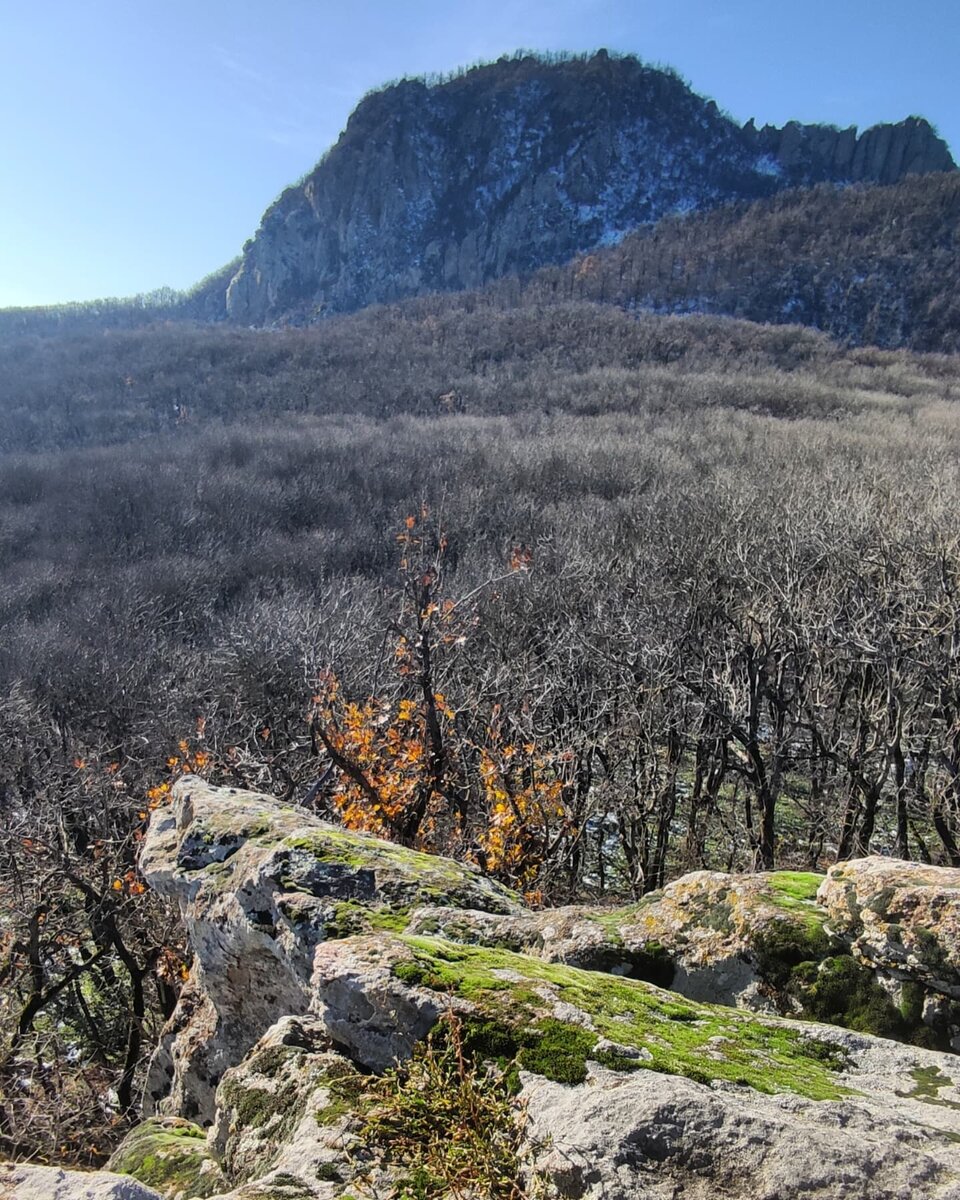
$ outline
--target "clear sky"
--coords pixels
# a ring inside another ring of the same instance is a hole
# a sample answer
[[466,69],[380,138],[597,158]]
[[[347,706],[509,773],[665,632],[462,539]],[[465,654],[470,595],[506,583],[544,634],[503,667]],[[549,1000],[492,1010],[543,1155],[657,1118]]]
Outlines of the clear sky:
[[303,175],[337,137],[354,105],[368,89],[403,75],[443,71],[522,48],[547,50],[611,49],[634,52],[648,62],[668,64],[737,119],[821,121],[863,127],[916,113],[928,116],[960,157],[960,0],[0,0],[0,306],[126,295],[164,285],[185,288],[235,256],[281,188]]

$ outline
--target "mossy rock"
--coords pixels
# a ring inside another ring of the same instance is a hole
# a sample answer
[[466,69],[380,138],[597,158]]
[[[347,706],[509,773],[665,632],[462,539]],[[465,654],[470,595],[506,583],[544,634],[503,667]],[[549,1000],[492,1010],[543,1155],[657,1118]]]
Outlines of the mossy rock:
[[768,872],[762,876],[768,890],[776,896],[783,907],[791,908],[797,905],[815,904],[818,889],[826,877],[822,874],[813,872],[789,871]]
[[507,889],[481,876],[475,871],[450,859],[417,851],[364,834],[354,833],[326,825],[284,837],[277,848],[289,863],[289,883],[317,895],[330,894],[325,880],[355,877],[358,881],[357,900],[370,899],[365,893],[367,883],[382,900],[398,906],[412,904],[440,904],[506,913],[516,911],[522,906],[519,898]]
[[311,1185],[292,1173],[278,1170],[275,1174],[242,1187],[235,1193],[230,1193],[238,1200],[316,1200],[317,1192]]
[[839,948],[839,944],[829,936],[820,921],[785,917],[765,924],[753,937],[752,947],[760,976],[775,989],[786,989],[794,977],[796,969],[807,964],[819,964]]
[[394,910],[416,904],[443,904],[499,913],[518,913],[524,908],[519,896],[466,865],[332,825],[302,810],[282,805],[266,794],[213,786],[194,776],[184,776],[174,785],[173,794],[177,816],[175,863],[179,871],[200,876],[203,886],[217,891],[236,886],[237,872],[243,876],[255,861],[270,861],[270,870],[284,891],[349,902],[368,903]]
[[228,1184],[210,1153],[204,1131],[190,1122],[172,1117],[155,1117],[147,1120],[130,1132],[110,1159],[109,1169],[118,1173],[127,1174],[167,1197],[181,1195],[203,1198],[212,1197],[228,1190]]
[[816,1099],[838,1098],[848,1092],[836,1076],[844,1064],[842,1053],[796,1026],[713,1005],[693,1003],[646,983],[548,962],[502,950],[458,945],[437,939],[405,936],[399,939],[409,950],[408,958],[394,967],[394,974],[409,984],[469,1002],[468,1042],[477,1052],[505,1062],[514,1059],[524,1069],[563,1083],[577,1083],[586,1078],[590,1062],[620,1070],[646,1069],[684,1076],[701,1082],[720,1081],[745,1085],[765,1093],[790,1092]]
[[308,1027],[304,1019],[288,1017],[279,1022],[242,1064],[226,1073],[218,1088],[215,1140],[226,1171],[234,1182],[250,1182],[258,1179],[277,1164],[287,1142],[306,1114],[312,1098],[329,1095],[331,1100],[357,1076],[349,1061],[325,1048],[316,1026]]
[[901,1002],[898,1006],[878,981],[873,971],[849,955],[842,953],[827,957],[818,963],[807,963],[793,970],[787,986],[789,991],[801,1004],[804,1017],[821,1022],[930,1049],[950,1049],[945,1035],[925,1025],[922,1020],[924,992],[919,985],[909,982],[903,985]]
[[897,978],[909,978],[946,997],[960,999],[960,869],[902,861],[878,855],[835,864],[819,891],[819,901],[832,927],[846,939],[856,957]]

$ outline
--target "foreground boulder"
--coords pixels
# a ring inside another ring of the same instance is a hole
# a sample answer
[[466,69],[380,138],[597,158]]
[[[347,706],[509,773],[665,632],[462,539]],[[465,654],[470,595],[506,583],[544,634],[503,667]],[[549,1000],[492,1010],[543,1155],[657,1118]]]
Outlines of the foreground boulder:
[[[188,777],[177,784],[172,808],[152,819],[142,860],[148,879],[180,903],[195,955],[192,974],[151,1072],[153,1118],[132,1133],[111,1162],[172,1199],[217,1196],[240,1200],[324,1200],[422,1194],[439,1195],[440,1182],[399,1155],[388,1137],[405,1122],[383,1116],[423,1060],[434,1074],[415,1093],[415,1112],[448,1120],[462,1090],[514,1095],[502,1112],[519,1139],[509,1169],[532,1194],[605,1200],[730,1197],[734,1200],[883,1200],[903,1197],[960,1200],[960,1057],[824,1024],[784,1019],[775,1012],[802,982],[815,997],[842,959],[868,975],[873,969],[833,927],[815,896],[823,878],[781,874],[743,877],[698,873],[627,909],[529,913],[515,896],[467,868],[345,832],[258,795],[215,788]],[[455,1071],[447,1095],[436,1071],[452,1061]],[[917,987],[937,984],[943,971],[924,975]],[[683,996],[637,974],[685,988]]]
[[506,914],[521,911],[517,897],[466,867],[325,824],[297,809],[278,806],[269,796],[210,786],[192,776],[177,781],[171,806],[152,817],[140,864],[153,889],[179,903],[194,956],[194,969],[152,1065],[147,1086],[147,1110],[209,1122],[213,1116],[213,1092],[225,1070],[237,1062],[279,1017],[308,1011],[313,957],[317,945],[370,926],[396,928],[416,905],[437,904]]
[[945,1153],[941,1135],[917,1128],[911,1116],[883,1115],[859,1103],[815,1104],[796,1097],[709,1091],[686,1079],[663,1080],[645,1072],[625,1078],[608,1074],[592,1078],[590,1087],[572,1089],[539,1079],[525,1089],[533,1135],[549,1136],[552,1146],[539,1161],[561,1196],[606,1200],[673,1200],[712,1200],[719,1196],[769,1200],[816,1197],[840,1200],[884,1200],[895,1197],[958,1197],[953,1156]]
[[950,1000],[960,1000],[960,870],[874,857],[836,864],[818,889],[817,900],[832,928],[850,942],[854,954],[864,961],[905,980],[909,979]]
[[130,1177],[104,1171],[88,1172],[65,1170],[55,1167],[8,1164],[0,1164],[0,1200],[161,1200],[161,1194]]

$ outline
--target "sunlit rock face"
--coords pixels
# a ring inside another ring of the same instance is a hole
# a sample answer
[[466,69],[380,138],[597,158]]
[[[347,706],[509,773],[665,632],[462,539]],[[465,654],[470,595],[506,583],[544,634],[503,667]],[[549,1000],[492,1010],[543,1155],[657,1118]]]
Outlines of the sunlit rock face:
[[733,200],[763,197],[784,187],[821,182],[892,182],[909,173],[954,169],[949,151],[926,121],[914,118],[863,132],[789,123],[786,127],[739,125],[672,74],[600,52],[590,59],[549,64],[533,58],[500,61],[437,85],[407,80],[363,99],[337,143],[303,181],[285,191],[265,214],[226,293],[230,318],[250,325],[279,320],[304,320],[429,291],[477,287],[498,277],[569,259],[576,253],[616,241],[636,226]]
[[303,810],[278,805],[270,796],[211,786],[190,775],[176,782],[172,806],[153,815],[141,857],[141,868],[153,888],[179,904],[194,954],[194,967],[154,1059],[147,1082],[147,1111],[209,1122],[213,1113],[213,1094],[219,1080],[279,1018],[308,1012],[315,952],[322,943],[370,927],[403,923],[412,906],[436,903],[504,914],[521,911],[518,899],[471,868],[327,825]]
[[85,1172],[62,1169],[58,1167],[11,1163],[0,1165],[0,1196],[5,1200],[162,1200],[163,1194],[126,1175],[107,1171]]
[[831,868],[818,891],[817,900],[832,928],[851,942],[853,953],[874,967],[923,983],[928,990],[945,1000],[960,1001],[960,870],[874,856],[837,864]]
[[[140,865],[150,884],[180,906],[193,954],[193,971],[153,1064],[146,1103],[152,1115],[128,1135],[100,1177],[43,1168],[0,1168],[0,1196],[102,1200],[325,1200],[397,1196],[406,1187],[404,1168],[370,1142],[372,1090],[382,1073],[417,1056],[438,1027],[455,1021],[484,1081],[509,1068],[524,1117],[522,1163],[529,1194],[596,1200],[706,1200],[720,1194],[733,1200],[960,1200],[960,1056],[908,1042],[930,1032],[922,999],[947,986],[959,902],[954,871],[876,859],[840,864],[826,876],[787,871],[751,875],[696,871],[625,908],[572,907],[537,912],[467,866],[345,831],[264,796],[184,777],[175,785],[172,805],[152,814]],[[896,959],[886,948],[933,913],[940,926],[922,955]],[[908,987],[914,1022],[897,1025],[898,1043],[862,1031],[898,1012],[887,988]],[[808,1016],[827,1011],[854,1028],[778,1016],[791,1001]],[[416,1103],[446,1104],[449,1097],[417,1093]]]

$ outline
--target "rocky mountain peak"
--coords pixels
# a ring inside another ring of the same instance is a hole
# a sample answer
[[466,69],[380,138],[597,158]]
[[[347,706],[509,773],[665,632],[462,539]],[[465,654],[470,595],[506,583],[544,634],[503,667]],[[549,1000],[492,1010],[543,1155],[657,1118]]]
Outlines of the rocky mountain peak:
[[927,122],[917,118],[864,131],[807,125],[741,126],[671,73],[601,51],[591,57],[551,60],[528,56],[505,59],[438,82],[408,79],[367,96],[353,112],[339,140],[302,182],[286,190],[267,211],[226,294],[230,317],[251,325],[278,319],[306,319],[428,291],[481,286],[493,278],[568,259],[578,252],[617,241],[629,230],[671,214],[710,208],[727,201],[763,197],[784,187],[822,182],[893,182],[908,173],[954,169],[949,151]]

